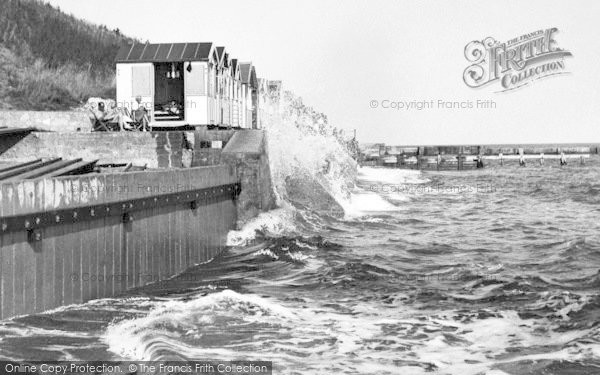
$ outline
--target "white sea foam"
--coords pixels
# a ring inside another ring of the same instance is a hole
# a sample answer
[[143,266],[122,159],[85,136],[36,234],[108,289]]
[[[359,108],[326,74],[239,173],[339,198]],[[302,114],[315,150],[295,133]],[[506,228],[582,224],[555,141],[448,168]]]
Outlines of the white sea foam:
[[[450,341],[443,335],[437,335],[426,341],[415,351],[419,359],[425,362],[433,363],[448,373],[477,374],[504,373],[499,370],[492,370],[495,366],[523,361],[556,360],[564,360],[582,358],[592,355],[568,344],[584,336],[589,332],[585,330],[562,332],[554,332],[550,330],[539,330],[543,325],[538,321],[521,319],[515,311],[502,311],[501,317],[476,320],[470,323],[464,323],[443,319],[431,319],[437,324],[457,327],[452,335],[460,339],[458,342]],[[517,346],[539,347],[538,351],[533,351],[528,354],[510,353],[506,349]],[[544,348],[548,343],[552,343],[552,347]],[[465,362],[465,358],[469,359],[470,363]]]
[[[185,301],[157,302],[156,307],[145,316],[112,324],[104,336],[104,341],[111,351],[125,358],[135,360],[158,360],[175,354],[187,359],[210,358],[232,359],[258,357],[273,361],[285,369],[310,374],[331,373],[393,373],[424,374],[431,365],[438,373],[475,375],[480,374],[504,374],[498,367],[522,361],[557,360],[572,360],[592,358],[598,354],[598,345],[584,344],[591,330],[575,330],[564,332],[549,331],[545,321],[521,319],[515,311],[499,311],[496,317],[464,321],[451,313],[445,316],[435,316],[424,319],[419,313],[406,308],[399,299],[391,306],[384,308],[362,304],[355,305],[354,314],[340,313],[315,301],[304,301],[304,307],[286,305],[274,299],[226,290]],[[507,348],[520,346],[535,348],[524,353],[507,351]],[[248,335],[227,337],[227,332],[239,332]],[[216,331],[221,336],[215,344],[210,341]]]
[[227,246],[242,246],[255,239],[257,230],[272,237],[280,237],[286,235],[292,235],[296,233],[296,228],[294,224],[295,216],[295,210],[288,205],[287,206],[266,212],[263,212],[243,225],[242,229],[230,231],[227,237]]
[[253,256],[268,256],[272,258],[273,259],[278,260],[279,258],[280,257],[271,251],[272,250],[266,249],[262,249],[253,253]]
[[379,213],[383,213],[402,210],[402,203],[411,199],[405,194],[399,192],[401,185],[422,184],[430,181],[422,177],[421,171],[367,167],[363,167],[358,169],[358,173],[357,178],[365,188],[356,187],[352,190],[348,198],[342,202],[342,207],[344,208],[347,219],[354,219]]
[[389,168],[365,167],[358,168],[358,177],[360,180],[372,182],[378,182],[384,184],[420,184],[427,183],[431,180],[424,178],[421,172],[417,170],[408,170]]
[[348,200],[344,202],[345,218],[348,219],[352,219],[363,216],[382,212],[397,211],[399,208],[385,199],[381,196],[375,193],[356,188],[351,194]]
[[162,349],[179,350],[183,353],[193,357],[193,348],[187,347],[185,343],[179,340],[186,335],[194,335],[200,328],[210,325],[215,324],[215,320],[228,316],[234,317],[247,322],[260,321],[294,316],[292,312],[282,306],[274,304],[263,298],[248,294],[240,294],[230,290],[226,290],[194,298],[189,301],[171,300],[167,302],[158,302],[153,310],[143,317],[119,322],[110,325],[104,335],[103,340],[113,352],[123,357],[138,360],[146,360],[157,359],[154,355]]

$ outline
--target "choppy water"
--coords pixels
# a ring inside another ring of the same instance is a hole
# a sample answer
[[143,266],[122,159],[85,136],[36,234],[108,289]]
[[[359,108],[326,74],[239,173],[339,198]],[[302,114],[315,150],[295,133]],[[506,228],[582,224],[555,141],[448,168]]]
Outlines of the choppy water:
[[39,315],[19,318],[0,324],[0,357],[14,359],[242,359],[273,360],[275,374],[600,374],[600,163],[596,159],[584,166],[509,167],[461,172],[421,172],[364,168],[359,171],[356,188],[343,204],[346,216],[332,215],[321,205],[313,209],[283,202],[283,208],[260,216],[243,231],[230,234],[231,243],[239,243],[213,262],[195,267],[177,279],[131,293],[124,298],[100,300]]

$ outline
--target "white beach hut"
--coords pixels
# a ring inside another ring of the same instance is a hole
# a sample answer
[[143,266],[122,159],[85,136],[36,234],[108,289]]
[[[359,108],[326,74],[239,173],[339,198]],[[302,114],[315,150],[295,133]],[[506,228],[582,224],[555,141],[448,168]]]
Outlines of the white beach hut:
[[241,97],[242,107],[242,127],[247,128],[257,128],[257,106],[258,97],[257,92],[258,86],[258,82],[255,68],[250,61],[246,63],[240,63],[240,71],[242,86],[242,93]]
[[227,127],[232,126],[232,115],[231,111],[232,103],[232,79],[230,71],[231,67],[231,60],[228,53],[226,52],[225,47],[217,47],[218,67],[217,71],[218,77],[217,81],[218,85],[217,96],[217,109],[219,117],[219,124]]
[[243,112],[242,103],[242,84],[240,70],[240,65],[238,59],[231,59],[231,70],[232,100],[232,126],[237,127],[243,127],[242,110]]
[[220,123],[220,114],[217,100],[219,56],[213,43],[181,43],[141,44],[122,46],[116,57],[117,105],[124,108],[137,109],[139,101],[149,112],[150,127],[172,127],[216,125]]

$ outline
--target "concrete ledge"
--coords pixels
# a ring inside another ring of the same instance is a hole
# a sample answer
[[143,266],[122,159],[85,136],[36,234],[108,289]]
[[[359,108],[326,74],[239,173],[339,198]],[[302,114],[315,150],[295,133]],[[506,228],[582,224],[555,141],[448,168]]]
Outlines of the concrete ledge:
[[243,130],[235,133],[231,138],[223,150],[224,154],[242,153],[248,155],[261,155],[264,151],[264,133],[259,130]]
[[275,198],[273,190],[265,135],[262,130],[245,130],[236,132],[226,145],[221,154],[221,162],[230,165],[234,167],[237,175],[241,182],[242,188],[237,204],[238,226],[249,219],[256,216],[259,212],[268,210],[275,207]]
[[34,156],[40,158],[48,157],[79,158],[86,160],[92,160],[99,159],[99,164],[113,164],[132,163],[136,165],[145,165],[150,168],[177,168],[182,167],[182,151],[184,147],[184,139],[183,132],[104,132],[84,133],[80,132],[70,133],[34,132],[19,140],[0,139],[0,161],[20,161]]
[[89,114],[85,111],[0,111],[0,126],[15,127],[32,127],[39,131],[68,132],[90,132],[92,123],[89,118]]

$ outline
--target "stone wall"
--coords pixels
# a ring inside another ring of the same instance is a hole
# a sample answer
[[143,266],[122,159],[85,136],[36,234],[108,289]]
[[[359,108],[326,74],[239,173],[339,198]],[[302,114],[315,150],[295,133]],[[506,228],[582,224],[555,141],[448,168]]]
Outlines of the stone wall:
[[183,166],[182,157],[185,145],[183,132],[120,132],[68,133],[34,132],[16,141],[10,138],[0,140],[0,161],[12,161],[16,162],[34,158],[44,158],[61,157],[65,159],[81,158],[85,160],[99,160],[98,164],[125,164],[130,163],[141,166],[145,165],[149,168],[178,168]]
[[39,131],[68,132],[91,132],[91,123],[88,112],[84,111],[0,111],[0,126],[25,128],[32,127]]
[[221,163],[221,151],[236,131],[230,130],[213,130],[202,129],[194,131],[146,132],[36,132],[28,134],[8,135],[0,138],[0,162],[17,162],[35,157],[40,158],[58,157],[67,158],[81,158],[87,160],[99,159],[99,164],[118,164],[131,162],[135,165],[145,165],[150,168],[183,167],[216,165]]
[[221,152],[236,131],[234,130],[209,130],[205,128],[200,128],[192,132],[186,132],[186,140],[188,148],[192,154],[191,159],[191,167],[199,166],[218,165],[221,161]]

